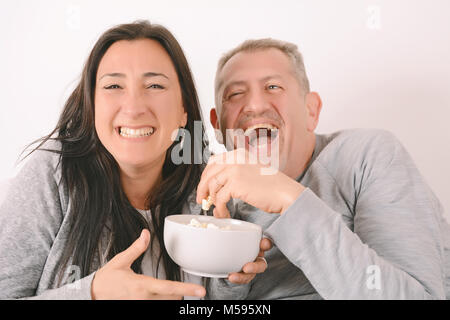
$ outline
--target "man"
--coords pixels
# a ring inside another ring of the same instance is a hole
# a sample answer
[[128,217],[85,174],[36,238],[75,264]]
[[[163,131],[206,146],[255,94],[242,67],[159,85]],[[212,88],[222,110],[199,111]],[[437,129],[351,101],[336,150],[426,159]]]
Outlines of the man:
[[[227,141],[229,152],[211,157],[198,187],[197,202],[210,195],[215,205],[214,215],[220,217],[232,216],[261,225],[274,247],[265,253],[269,268],[263,273],[259,274],[247,285],[234,285],[225,280],[211,280],[209,290],[214,297],[249,299],[450,299],[450,227],[443,218],[443,208],[423,179],[406,150],[394,136],[386,131],[363,129],[342,131],[327,135],[315,134],[322,105],[319,95],[310,90],[302,58],[295,45],[271,39],[248,40],[228,53],[220,60],[216,76],[216,109],[211,110],[211,125],[229,137],[226,129],[244,131],[244,149],[238,148],[236,141]],[[272,174],[262,174],[263,164],[248,161],[251,155],[266,151],[274,155],[273,144],[278,146],[278,170]],[[248,138],[250,131],[258,139],[268,128],[276,132],[268,134],[264,143]]]

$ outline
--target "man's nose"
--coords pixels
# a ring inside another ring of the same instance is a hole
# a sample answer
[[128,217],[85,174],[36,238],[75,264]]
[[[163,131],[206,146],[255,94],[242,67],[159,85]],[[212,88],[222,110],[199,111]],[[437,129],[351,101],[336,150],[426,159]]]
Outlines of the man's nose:
[[269,103],[264,95],[264,93],[258,90],[251,90],[247,96],[243,110],[245,112],[260,113],[268,109],[269,107]]
[[121,107],[123,113],[132,118],[136,118],[145,113],[147,109],[146,101],[145,100],[142,94],[138,91],[128,91]]

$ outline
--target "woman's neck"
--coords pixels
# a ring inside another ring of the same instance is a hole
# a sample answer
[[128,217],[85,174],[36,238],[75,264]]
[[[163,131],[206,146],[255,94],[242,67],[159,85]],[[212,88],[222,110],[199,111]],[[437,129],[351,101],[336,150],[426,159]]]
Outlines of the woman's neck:
[[163,161],[155,165],[154,163],[148,166],[138,167],[121,167],[121,181],[123,189],[133,207],[140,209],[146,210],[148,197],[151,192],[154,188],[162,179],[162,169],[164,162]]

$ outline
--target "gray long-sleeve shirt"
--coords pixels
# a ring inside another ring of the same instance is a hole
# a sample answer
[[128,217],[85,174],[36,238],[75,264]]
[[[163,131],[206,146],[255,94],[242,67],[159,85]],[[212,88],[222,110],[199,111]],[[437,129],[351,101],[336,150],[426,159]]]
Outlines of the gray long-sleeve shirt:
[[[65,270],[62,285],[58,285],[58,267],[61,262],[62,255],[67,246],[68,233],[71,227],[71,218],[74,213],[71,209],[71,203],[67,187],[61,182],[61,166],[58,165],[60,156],[55,153],[38,150],[33,153],[15,178],[10,181],[3,199],[0,203],[0,299],[91,299],[91,285],[96,270],[107,262],[104,258],[110,235],[103,231],[98,253],[91,268],[94,272],[81,279],[79,270],[77,266],[71,265]],[[143,274],[154,276],[156,267],[155,259],[148,249],[144,256],[142,263]],[[189,202],[184,205],[183,214],[199,214],[202,208],[195,203],[195,195],[192,194]],[[202,283],[202,278],[181,272],[182,278],[187,282]],[[58,150],[60,143],[49,142],[43,147]],[[164,278],[164,271],[160,269],[157,277]],[[141,212],[148,220],[148,212]]]
[[[407,299],[450,298],[450,227],[444,220],[442,207],[425,182],[402,145],[389,133],[376,130],[350,130],[328,135],[318,135],[313,156],[307,169],[298,180],[307,188],[283,215],[265,213],[237,200],[230,211],[236,217],[260,224],[274,243],[274,248],[267,252],[268,268],[248,285],[234,285],[225,280],[211,279],[208,284],[208,297],[214,299],[286,299],[290,298],[305,299],[323,298],[328,299]],[[56,289],[56,273],[66,242],[71,212],[67,189],[59,183],[61,174],[57,155],[38,150],[10,184],[6,195],[0,206],[0,298],[34,297],[40,299],[90,299],[90,287],[94,273],[71,284]],[[201,209],[193,201],[185,205],[184,213],[198,213]],[[72,272],[68,277],[76,277],[76,268]]]
[[260,274],[247,286],[236,286],[225,280],[212,279],[209,283],[209,294],[217,298],[268,299],[450,299],[450,227],[443,217],[443,208],[424,180],[407,152],[399,141],[390,132],[368,129],[356,129],[343,131],[328,135],[316,135],[315,150],[306,170],[297,180],[307,188],[283,215],[266,213],[240,201],[235,202],[234,217],[262,225],[266,236],[273,240],[274,247],[266,253],[268,268],[264,273]]

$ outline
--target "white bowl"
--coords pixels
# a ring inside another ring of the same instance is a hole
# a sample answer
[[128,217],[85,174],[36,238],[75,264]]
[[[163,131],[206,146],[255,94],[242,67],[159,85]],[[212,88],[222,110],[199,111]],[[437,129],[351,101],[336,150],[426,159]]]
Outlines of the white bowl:
[[[172,215],[165,218],[164,237],[164,241],[167,252],[174,262],[178,264],[184,272],[206,277],[223,278],[227,278],[229,273],[234,272],[239,272],[246,263],[254,261],[258,255],[262,234],[262,230],[260,226],[252,223],[234,219],[219,219],[211,216],[195,215]],[[195,218],[201,223],[212,223],[220,228],[217,229],[205,228],[190,226],[190,221]]]

